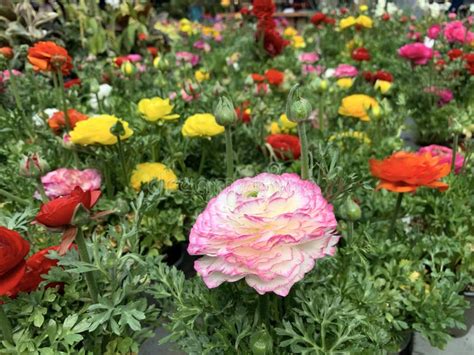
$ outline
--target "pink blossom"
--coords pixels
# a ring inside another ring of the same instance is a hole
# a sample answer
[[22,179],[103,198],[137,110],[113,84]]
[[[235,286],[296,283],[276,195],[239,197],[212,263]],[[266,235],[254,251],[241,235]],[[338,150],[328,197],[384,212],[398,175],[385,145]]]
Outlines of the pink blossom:
[[130,54],[125,57],[131,62],[138,62],[142,60],[142,56],[139,54]]
[[197,49],[202,50],[205,52],[209,52],[211,50],[211,46],[206,42],[202,40],[197,40],[193,45],[193,47]]
[[435,24],[430,27],[427,32],[427,36],[432,39],[437,39],[442,29],[441,25],[439,24]]
[[454,99],[454,96],[451,90],[447,89],[444,89],[432,86],[433,87],[426,87],[424,91],[428,93],[431,93],[438,96],[439,100],[438,101],[438,106],[442,107],[450,102]]
[[411,61],[415,65],[423,65],[427,64],[429,60],[433,57],[433,50],[422,43],[413,43],[402,46],[398,51],[398,54],[403,57]]
[[52,199],[68,195],[78,186],[84,191],[100,189],[101,183],[101,175],[97,170],[93,169],[78,170],[74,169],[61,168],[50,172],[41,178],[41,180],[47,196]]
[[[444,146],[436,145],[431,145],[420,148],[417,153],[420,154],[424,154],[428,153],[435,157],[439,157],[439,164],[452,164],[452,159],[453,151],[449,148]],[[460,154],[456,154],[455,163],[455,173],[458,174],[462,168],[464,163],[464,157]]]
[[444,35],[446,40],[451,43],[456,42],[469,44],[474,41],[474,33],[467,30],[467,29],[461,21],[453,21],[445,24]]
[[199,63],[200,59],[199,55],[191,53],[191,52],[182,51],[176,53],[176,57],[177,63],[178,65],[182,63],[183,62],[189,63],[193,66],[197,65]]
[[[4,80],[2,81],[6,81],[10,79],[10,74],[9,70],[5,70],[2,72],[0,72],[0,78],[1,78]],[[18,76],[22,75],[22,72],[14,69],[13,68],[12,73],[14,76]]]
[[353,77],[357,76],[358,72],[357,68],[351,65],[345,64],[340,64],[335,70],[334,76],[338,78],[343,77]]
[[319,65],[315,66],[314,66],[310,64],[305,64],[303,65],[302,66],[302,74],[305,76],[310,74],[314,74],[321,75],[323,71],[323,67]]
[[456,16],[457,18],[456,13],[451,12],[448,14],[448,18],[451,19],[451,20],[456,18]]
[[206,208],[198,217],[190,233],[188,252],[192,255],[205,255],[193,264],[208,288],[214,288],[225,282],[234,282],[244,278],[246,282],[260,294],[273,292],[281,296],[286,296],[294,284],[302,279],[315,266],[315,260],[334,254],[339,237],[334,232],[337,224],[332,206],[322,196],[320,188],[312,182],[303,180],[296,174],[277,175],[264,173],[254,177],[237,180],[209,202]]
[[317,53],[313,52],[308,52],[306,53],[301,53],[298,58],[301,63],[308,64],[313,64],[317,61],[319,60],[319,56]]

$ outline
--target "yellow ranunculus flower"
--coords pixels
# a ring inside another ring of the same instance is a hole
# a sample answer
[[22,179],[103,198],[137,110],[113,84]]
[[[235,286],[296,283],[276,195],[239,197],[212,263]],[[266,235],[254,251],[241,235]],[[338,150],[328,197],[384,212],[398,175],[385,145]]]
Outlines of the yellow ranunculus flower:
[[121,66],[121,71],[125,74],[130,75],[134,73],[135,71],[135,67],[132,63],[127,61],[128,62],[124,62]]
[[187,118],[183,126],[181,131],[183,136],[190,137],[211,137],[220,134],[224,132],[225,128],[217,123],[215,117],[211,114],[206,113],[204,114],[196,114],[191,116]]
[[292,47],[299,49],[300,48],[305,48],[306,46],[306,44],[304,38],[301,36],[298,35],[293,37],[291,42]]
[[195,73],[195,78],[198,82],[202,82],[210,79],[210,75],[207,71],[200,69],[202,70],[197,70]]
[[284,130],[290,130],[297,127],[297,123],[293,122],[288,119],[286,114],[282,114],[279,119],[279,122],[281,126]]
[[159,67],[160,59],[161,59],[160,56],[158,56],[154,58],[153,61],[153,65],[156,69],[157,68]]
[[215,37],[219,35],[219,31],[215,30],[213,27],[209,26],[203,26],[201,30],[203,35],[209,37]]
[[340,88],[344,89],[348,89],[352,87],[353,83],[354,82],[352,78],[341,78],[336,81],[336,83]]
[[140,190],[142,184],[150,182],[154,180],[163,181],[165,190],[176,190],[178,187],[177,181],[177,177],[173,171],[169,168],[163,164],[159,163],[143,163],[137,165],[134,170],[131,177],[131,183],[132,187],[136,190]]
[[193,27],[191,21],[188,21],[190,20],[184,18],[179,21],[179,31],[187,34],[190,35],[193,33]]
[[392,83],[388,81],[381,80],[377,80],[375,83],[374,87],[377,91],[378,88],[382,94],[383,94],[387,93],[390,89],[392,85]]
[[347,132],[342,132],[334,134],[335,135],[330,136],[329,141],[333,141],[348,138],[352,138],[360,141],[363,143],[367,144],[371,144],[371,140],[370,139],[367,135],[366,133],[359,131],[345,131]]
[[221,0],[221,6],[224,7],[229,7],[231,4],[230,0]]
[[361,94],[355,94],[343,98],[341,105],[339,108],[338,113],[344,116],[346,116],[358,118],[363,121],[370,121],[370,118],[368,114],[368,110],[372,109],[379,108],[377,101],[373,98],[369,96]]
[[364,12],[368,11],[368,6],[366,5],[361,5],[360,4],[359,9],[361,12]]
[[119,121],[122,123],[125,133],[119,137],[123,140],[128,138],[133,134],[133,130],[130,129],[128,122],[111,115],[99,115],[80,122],[76,123],[75,127],[70,133],[71,140],[74,144],[85,145],[99,144],[106,145],[112,145],[117,143],[117,137],[110,132],[111,128]]
[[366,28],[372,28],[373,26],[373,22],[371,18],[365,15],[359,15],[356,20],[356,24]]
[[278,123],[276,122],[272,122],[269,127],[269,130],[271,134],[278,134],[282,132]]
[[171,120],[179,118],[179,114],[171,114],[174,106],[170,104],[170,99],[163,99],[159,97],[149,99],[147,98],[140,100],[138,107],[138,111],[142,114],[144,119],[148,121],[154,122],[158,120]]
[[356,19],[352,16],[350,16],[346,18],[340,20],[339,24],[339,28],[342,30],[352,26],[356,24]]
[[298,35],[298,31],[293,27],[289,26],[290,27],[286,27],[283,33],[284,36],[288,38],[294,37],[294,36]]

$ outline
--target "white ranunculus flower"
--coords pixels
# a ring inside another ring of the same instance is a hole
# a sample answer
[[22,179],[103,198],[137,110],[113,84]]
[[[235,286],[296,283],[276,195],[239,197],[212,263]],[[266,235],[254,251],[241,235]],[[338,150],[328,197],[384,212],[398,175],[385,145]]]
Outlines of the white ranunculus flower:
[[424,40],[424,45],[429,48],[433,48],[435,43],[435,40],[428,37],[425,37]]
[[[99,90],[97,94],[99,100],[103,100],[105,105],[107,102],[107,97],[111,94],[112,90],[112,86],[111,86],[107,84],[102,84],[99,86]],[[94,109],[98,109],[99,104],[98,106],[97,98],[95,94],[91,94],[90,100],[89,101],[89,105]]]

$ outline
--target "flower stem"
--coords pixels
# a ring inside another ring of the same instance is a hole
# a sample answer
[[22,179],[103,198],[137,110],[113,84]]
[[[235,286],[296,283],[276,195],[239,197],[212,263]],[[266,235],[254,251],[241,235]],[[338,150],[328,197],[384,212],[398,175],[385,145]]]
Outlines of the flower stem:
[[[78,247],[79,254],[82,262],[91,264],[90,259],[86,243],[81,227],[78,227],[76,238],[76,242]],[[91,297],[94,303],[98,303],[98,296],[99,294],[93,271],[85,272],[85,277]]]
[[30,123],[27,118],[20,98],[17,84],[15,75],[14,74],[11,65],[8,65],[8,70],[10,77],[9,79],[11,83],[11,86],[13,94],[17,108],[20,112],[21,117],[24,125],[28,134],[30,134]]
[[227,126],[225,129],[226,154],[226,177],[229,183],[233,180],[234,170],[234,156],[232,140],[232,134],[230,126]]
[[323,107],[324,103],[323,98],[324,97],[322,94],[319,103],[318,115],[319,119],[319,128],[321,132],[324,132],[324,122]]
[[205,141],[202,147],[203,149],[202,148],[201,158],[199,166],[198,171],[199,176],[201,176],[204,168],[206,159],[207,157],[208,149],[208,145],[206,141]]
[[456,157],[458,145],[459,135],[455,133],[454,137],[452,149],[452,154],[451,169],[451,173],[455,174],[455,170],[456,166],[455,165],[456,161]]
[[298,125],[298,132],[301,145],[301,177],[304,181],[309,179],[309,170],[308,147],[308,143],[307,139],[305,122],[299,122]]
[[0,188],[0,195],[8,199],[16,202],[23,205],[29,205],[29,203],[28,201],[18,197],[5,190]]
[[66,127],[68,133],[70,131],[72,126],[71,125],[70,120],[68,115],[68,111],[67,102],[65,96],[64,82],[63,75],[61,70],[57,70],[58,82],[58,87],[61,99],[62,106],[65,119]]
[[39,178],[38,177],[37,182],[38,191],[41,197],[42,202],[45,203],[49,201],[49,199],[46,194],[44,187],[42,183],[41,178]]
[[395,226],[398,216],[401,205],[403,199],[404,193],[398,193],[395,209],[392,216],[391,223],[388,235],[389,239],[392,237],[394,230]]
[[2,331],[5,340],[10,343],[13,344],[12,330],[11,324],[9,320],[6,315],[2,306],[0,306],[0,327]]
[[126,165],[124,152],[123,149],[123,145],[121,140],[120,135],[117,135],[118,151],[120,161],[122,169],[123,179],[124,189],[128,184],[128,173]]

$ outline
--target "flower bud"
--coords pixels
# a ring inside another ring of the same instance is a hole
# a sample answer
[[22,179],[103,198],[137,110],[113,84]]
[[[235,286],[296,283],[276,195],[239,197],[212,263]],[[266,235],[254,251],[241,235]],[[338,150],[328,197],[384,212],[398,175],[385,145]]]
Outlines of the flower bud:
[[290,112],[291,112],[289,117],[288,115],[288,119],[293,122],[299,122],[306,121],[310,116],[312,109],[312,107],[308,100],[304,99],[305,98],[300,98],[291,105]]
[[127,61],[122,64],[121,69],[122,73],[126,74],[127,75],[131,75],[135,73],[136,69],[134,65],[131,62]]
[[119,137],[124,135],[125,134],[125,130],[123,125],[121,121],[120,120],[116,120],[118,121],[110,128],[110,131],[114,136]]
[[343,206],[343,217],[348,220],[353,221],[355,221],[361,218],[361,210],[358,204],[353,201],[349,196]]
[[20,175],[27,177],[38,177],[43,175],[49,170],[49,166],[47,162],[43,159],[42,159],[38,153],[34,153],[28,156],[24,156],[20,162]]
[[237,121],[237,116],[233,105],[230,99],[224,96],[220,98],[216,107],[214,111],[214,115],[218,124],[224,126],[229,126]]
[[251,336],[250,341],[250,347],[253,355],[269,355],[273,353],[273,341],[272,337],[266,329],[262,329],[257,331]]

